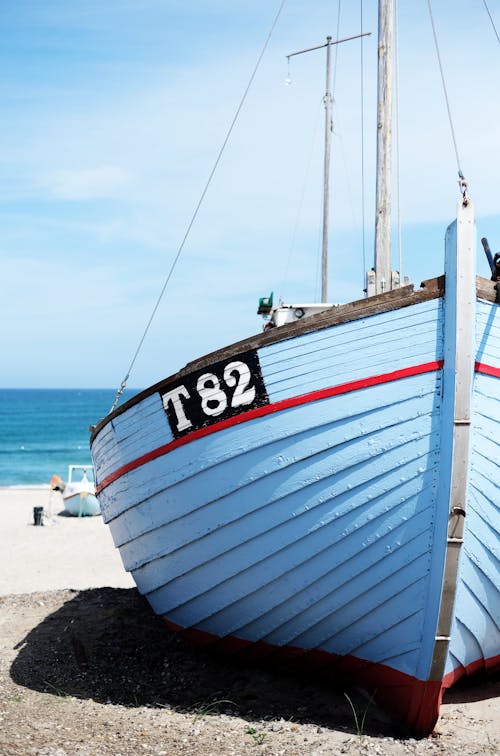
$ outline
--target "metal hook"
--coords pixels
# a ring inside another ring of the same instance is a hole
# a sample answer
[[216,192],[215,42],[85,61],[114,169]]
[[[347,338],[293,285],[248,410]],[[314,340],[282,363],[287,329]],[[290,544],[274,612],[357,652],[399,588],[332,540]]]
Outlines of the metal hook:
[[462,179],[459,182],[460,192],[461,190],[463,201],[463,206],[467,206],[469,201],[468,192],[468,185],[466,181]]
[[462,195],[463,203],[464,206],[467,206],[469,201],[468,192],[468,184],[460,170],[459,175],[458,183],[460,191]]

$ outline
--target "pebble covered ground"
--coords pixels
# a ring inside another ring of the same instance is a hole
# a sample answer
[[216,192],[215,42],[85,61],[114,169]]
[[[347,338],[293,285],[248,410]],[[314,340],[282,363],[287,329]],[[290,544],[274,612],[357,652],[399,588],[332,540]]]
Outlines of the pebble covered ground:
[[0,597],[0,754],[46,756],[134,756],[138,754],[207,756],[274,755],[290,756],[338,754],[459,754],[500,754],[500,678],[496,677],[459,686],[446,694],[440,719],[433,735],[420,741],[408,737],[378,708],[355,690],[333,690],[325,684],[215,655],[206,649],[194,649],[180,637],[169,632],[134,589],[103,588],[84,591],[57,591]]

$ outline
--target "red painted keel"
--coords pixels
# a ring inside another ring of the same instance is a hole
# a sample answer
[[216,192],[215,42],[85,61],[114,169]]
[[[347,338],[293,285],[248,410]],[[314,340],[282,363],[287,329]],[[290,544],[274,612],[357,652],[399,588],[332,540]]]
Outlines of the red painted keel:
[[500,667],[500,656],[475,662],[466,668],[462,667],[449,674],[441,681],[423,681],[382,664],[374,663],[351,656],[339,656],[318,650],[305,650],[294,646],[278,647],[262,642],[254,643],[231,635],[223,638],[192,628],[183,628],[163,618],[168,627],[198,646],[209,646],[215,651],[234,656],[244,663],[266,659],[274,666],[288,669],[292,667],[296,672],[315,676],[331,682],[336,686],[347,684],[351,687],[360,687],[373,697],[381,707],[396,721],[402,725],[415,737],[425,737],[432,732],[438,719],[444,690],[450,687],[465,675],[484,670],[490,672]]

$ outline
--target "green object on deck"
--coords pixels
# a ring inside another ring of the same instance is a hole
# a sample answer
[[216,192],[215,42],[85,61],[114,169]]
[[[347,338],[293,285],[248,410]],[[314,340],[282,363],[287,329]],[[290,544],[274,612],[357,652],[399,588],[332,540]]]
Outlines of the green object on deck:
[[263,297],[259,299],[259,305],[258,309],[257,314],[264,315],[269,314],[272,308],[273,304],[273,293],[272,291],[268,297]]

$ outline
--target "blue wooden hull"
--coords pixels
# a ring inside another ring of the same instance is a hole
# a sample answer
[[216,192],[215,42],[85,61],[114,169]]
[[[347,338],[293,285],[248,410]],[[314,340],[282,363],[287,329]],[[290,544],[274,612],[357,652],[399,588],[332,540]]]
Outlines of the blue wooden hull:
[[[472,425],[463,510],[468,512],[461,538],[450,537],[450,500],[456,465],[449,385],[455,371],[447,372],[451,311],[441,288],[435,287],[400,298],[382,295],[372,311],[366,304],[311,318],[311,325],[286,326],[201,360],[130,401],[97,427],[91,442],[101,508],[126,567],[156,612],[170,624],[200,640],[224,643],[228,648],[288,656],[308,666],[315,662],[336,677],[341,674],[372,691],[416,734],[429,733],[437,720],[442,690],[467,670],[498,665],[500,650],[498,515],[500,316],[489,290],[474,309],[476,349],[471,358]],[[199,420],[189,401],[195,385],[201,392],[207,414]],[[243,375],[241,394],[247,403],[234,407],[228,386]],[[445,601],[446,585],[458,543],[452,602]],[[248,363],[260,375],[253,385],[241,366]]]
[[464,674],[478,669],[498,667],[500,650],[500,483],[499,479],[500,457],[499,434],[500,410],[499,366],[500,362],[500,327],[498,305],[480,302],[477,309],[477,324],[476,335],[477,349],[473,399],[474,411],[470,463],[470,473],[465,522],[464,546],[459,567],[455,610],[446,666],[446,681],[452,683]]

